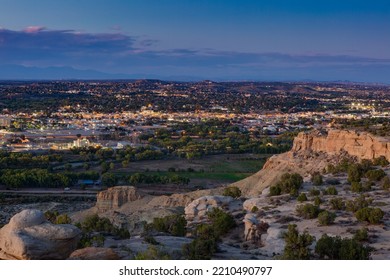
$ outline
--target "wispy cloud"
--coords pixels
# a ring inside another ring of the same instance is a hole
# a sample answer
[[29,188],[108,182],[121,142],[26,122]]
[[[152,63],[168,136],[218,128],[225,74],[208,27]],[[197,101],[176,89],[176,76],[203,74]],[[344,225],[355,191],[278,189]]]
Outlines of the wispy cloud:
[[114,73],[142,73],[146,75],[185,75],[217,77],[237,77],[244,78],[263,77],[267,78],[278,77],[307,78],[314,78],[327,75],[333,77],[339,75],[340,79],[357,77],[364,74],[365,69],[374,75],[377,70],[383,77],[390,76],[390,59],[378,59],[345,55],[335,55],[311,53],[307,54],[265,53],[250,53],[209,49],[189,49],[181,48],[165,50],[158,48],[158,41],[148,38],[126,35],[118,28],[112,33],[90,33],[73,30],[53,30],[40,26],[30,26],[22,30],[18,31],[0,28],[0,64],[13,64],[35,66],[67,66],[82,69],[91,69]]

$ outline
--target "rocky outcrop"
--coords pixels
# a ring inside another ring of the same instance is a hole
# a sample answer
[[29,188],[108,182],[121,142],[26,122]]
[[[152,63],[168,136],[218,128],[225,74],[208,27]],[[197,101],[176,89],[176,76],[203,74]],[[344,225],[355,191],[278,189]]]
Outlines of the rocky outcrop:
[[298,134],[294,141],[293,147],[291,151],[294,153],[300,153],[323,152],[332,155],[338,154],[344,151],[350,155],[355,156],[359,159],[372,159],[383,156],[390,160],[390,140],[385,138],[376,137],[366,132],[359,132],[347,130],[330,130],[327,132],[314,131],[305,133],[303,132]]
[[73,252],[68,259],[71,260],[119,260],[120,258],[117,253],[110,248],[104,248],[89,247],[81,249],[80,249]]
[[126,203],[138,200],[144,197],[146,195],[139,191],[134,187],[130,186],[116,186],[118,187],[113,187],[106,190],[98,193],[96,206],[99,212],[105,212],[109,210],[114,210],[119,208]]
[[295,172],[307,177],[314,172],[321,171],[330,163],[336,163],[345,156],[354,157],[358,159],[371,159],[383,156],[390,160],[390,140],[385,138],[375,137],[368,133],[343,130],[331,130],[324,132],[315,130],[310,132],[301,132],[294,140],[292,149],[288,152],[270,157],[260,171],[253,175],[233,184],[239,187],[244,195],[249,196],[256,196],[262,193],[268,187],[276,183],[284,172]]
[[199,223],[207,219],[207,213],[214,208],[220,208],[228,212],[233,213],[237,211],[242,211],[242,203],[240,200],[236,200],[229,196],[222,196],[216,195],[214,196],[204,196],[196,199],[185,207],[185,214],[187,222],[192,223]]
[[65,259],[74,251],[81,236],[81,232],[77,227],[68,224],[62,225],[56,225],[52,224],[46,220],[43,212],[36,210],[24,210],[11,218],[9,223],[0,229],[0,259],[34,259],[38,260],[49,259]]

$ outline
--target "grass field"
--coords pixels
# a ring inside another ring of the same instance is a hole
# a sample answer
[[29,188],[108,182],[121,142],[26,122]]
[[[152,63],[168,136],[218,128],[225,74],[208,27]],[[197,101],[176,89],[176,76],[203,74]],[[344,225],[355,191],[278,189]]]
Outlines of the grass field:
[[[131,175],[138,172],[141,173],[164,175],[177,174],[191,179],[189,186],[196,187],[210,188],[226,184],[230,184],[245,178],[260,170],[264,164],[269,155],[239,154],[241,155],[219,155],[209,156],[199,159],[191,160],[181,159],[142,161],[130,163],[128,167],[124,168],[118,164],[115,169],[115,173],[119,175]],[[168,172],[174,168],[175,172]]]

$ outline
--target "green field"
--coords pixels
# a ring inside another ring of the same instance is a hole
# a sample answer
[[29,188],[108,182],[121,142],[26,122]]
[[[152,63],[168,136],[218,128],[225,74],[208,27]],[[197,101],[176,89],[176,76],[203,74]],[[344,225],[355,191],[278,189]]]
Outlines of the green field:
[[[135,162],[131,163],[128,167],[124,168],[118,165],[114,173],[122,177],[133,175],[135,173],[144,173],[150,175],[171,175],[176,174],[191,179],[189,186],[198,186],[209,187],[218,186],[235,182],[245,178],[255,173],[261,169],[265,162],[268,155],[239,154],[241,155],[222,155],[208,156],[200,159],[192,160],[180,159],[147,161]],[[172,172],[173,168],[176,171]]]

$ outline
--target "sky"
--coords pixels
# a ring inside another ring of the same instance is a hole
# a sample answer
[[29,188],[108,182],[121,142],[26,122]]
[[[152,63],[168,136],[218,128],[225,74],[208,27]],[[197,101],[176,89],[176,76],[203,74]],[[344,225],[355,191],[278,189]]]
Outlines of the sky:
[[366,82],[390,83],[390,0],[361,1],[357,0],[289,0],[195,0],[23,0],[0,0],[0,66],[4,71],[10,66],[19,66],[35,68],[65,67],[78,70],[96,71],[120,77],[139,78],[237,80],[271,80],[276,81],[307,80],[328,81],[343,80]]

